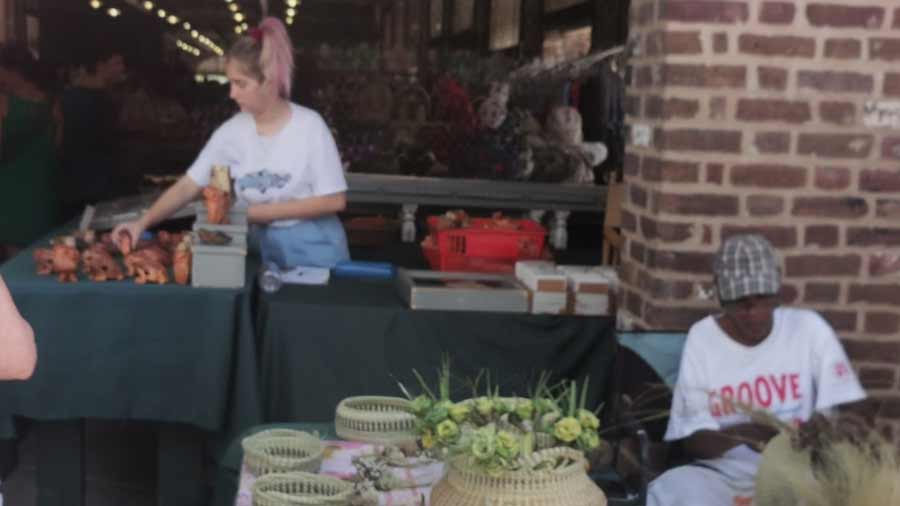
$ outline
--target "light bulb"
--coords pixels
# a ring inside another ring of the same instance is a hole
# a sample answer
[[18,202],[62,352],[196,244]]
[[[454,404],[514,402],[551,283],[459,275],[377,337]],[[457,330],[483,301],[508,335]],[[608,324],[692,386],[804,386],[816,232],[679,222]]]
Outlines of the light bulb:
[[94,9],[98,9],[102,6],[102,2],[99,0],[91,0],[90,2],[90,6]]
[[147,11],[152,10],[154,6],[153,2],[148,0],[148,1],[143,2],[143,6]]

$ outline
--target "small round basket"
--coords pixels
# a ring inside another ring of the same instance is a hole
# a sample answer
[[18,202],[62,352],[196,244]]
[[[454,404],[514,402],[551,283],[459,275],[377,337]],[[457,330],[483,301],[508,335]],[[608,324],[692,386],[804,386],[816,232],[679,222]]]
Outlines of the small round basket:
[[324,449],[320,439],[306,432],[284,429],[275,429],[261,432],[246,438],[242,442],[244,453],[244,461],[249,469],[255,476],[260,477],[270,473],[276,473],[293,471],[318,472],[323,459]]
[[332,477],[302,472],[268,474],[256,480],[252,488],[252,506],[297,506],[304,505],[327,506],[349,506],[353,493],[353,484]]
[[403,446],[416,444],[415,426],[416,418],[411,412],[410,402],[406,399],[394,397],[361,396],[347,398],[341,401],[336,408],[335,430],[338,436],[346,440],[377,444]]

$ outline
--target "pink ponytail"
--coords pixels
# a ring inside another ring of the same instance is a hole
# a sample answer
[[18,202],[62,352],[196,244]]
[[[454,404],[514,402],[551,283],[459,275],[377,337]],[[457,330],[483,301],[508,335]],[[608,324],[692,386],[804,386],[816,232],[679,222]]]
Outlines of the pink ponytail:
[[257,28],[250,29],[247,35],[239,38],[228,52],[228,58],[241,62],[254,75],[262,82],[270,81],[276,84],[279,95],[283,98],[290,99],[294,68],[293,47],[285,27],[281,21],[273,17],[265,17]]
[[260,55],[260,67],[266,79],[277,83],[279,92],[283,98],[290,98],[294,68],[293,46],[284,25],[279,19],[272,17],[265,17],[258,27],[262,34],[262,49]]

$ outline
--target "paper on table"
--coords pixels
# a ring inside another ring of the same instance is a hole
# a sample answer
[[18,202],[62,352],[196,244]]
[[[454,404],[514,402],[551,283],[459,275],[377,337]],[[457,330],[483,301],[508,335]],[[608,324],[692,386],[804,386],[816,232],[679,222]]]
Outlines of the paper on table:
[[283,283],[294,284],[323,285],[328,283],[330,276],[330,269],[326,268],[306,266],[298,266],[294,268],[286,270],[281,270],[280,275]]

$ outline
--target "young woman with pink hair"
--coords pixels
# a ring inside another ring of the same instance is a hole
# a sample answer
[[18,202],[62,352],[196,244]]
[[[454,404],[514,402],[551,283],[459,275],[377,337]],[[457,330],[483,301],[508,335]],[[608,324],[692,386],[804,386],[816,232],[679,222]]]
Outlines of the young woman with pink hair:
[[263,261],[287,268],[300,265],[330,267],[349,258],[345,233],[336,213],[346,207],[346,183],[336,145],[328,127],[318,113],[290,101],[294,62],[292,45],[284,25],[278,19],[269,17],[234,43],[226,56],[226,72],[231,84],[230,96],[242,110],[217,129],[185,175],[162,195],[139,220],[119,225],[112,234],[120,242],[126,232],[134,241],[148,228],[165,219],[199,195],[203,187],[209,183],[212,165],[229,165],[238,201],[247,204],[252,240],[258,243]]

